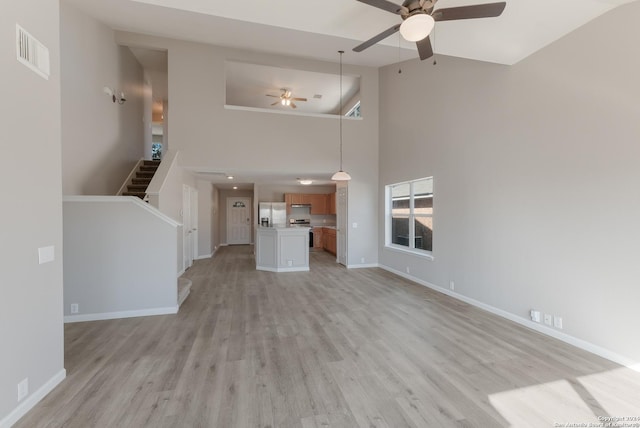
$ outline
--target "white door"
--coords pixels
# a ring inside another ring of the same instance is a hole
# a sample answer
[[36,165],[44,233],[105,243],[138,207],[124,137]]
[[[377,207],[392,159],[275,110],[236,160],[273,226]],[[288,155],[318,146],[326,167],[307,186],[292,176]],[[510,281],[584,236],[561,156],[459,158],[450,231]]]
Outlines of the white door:
[[191,218],[190,211],[191,207],[189,186],[183,184],[183,201],[182,212],[183,234],[183,267],[186,271],[192,264],[193,258],[192,253],[191,226],[190,222]]
[[227,244],[231,245],[246,244],[250,244],[251,240],[251,198],[245,197],[229,197],[227,200]]
[[348,220],[347,215],[348,211],[347,194],[348,196],[347,185],[345,182],[344,187],[339,187],[336,189],[337,195],[336,194],[337,230],[337,262],[343,265],[347,266],[347,228]]
[[191,233],[192,247],[192,259],[197,259],[199,254],[198,247],[198,193],[197,189],[190,187],[190,220],[192,235]]

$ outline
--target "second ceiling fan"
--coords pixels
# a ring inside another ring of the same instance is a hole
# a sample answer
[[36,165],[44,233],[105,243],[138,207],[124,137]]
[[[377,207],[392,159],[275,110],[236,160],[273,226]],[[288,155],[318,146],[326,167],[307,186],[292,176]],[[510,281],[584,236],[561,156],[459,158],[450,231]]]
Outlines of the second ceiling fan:
[[500,16],[505,8],[507,2],[501,2],[446,8],[434,10],[437,0],[406,0],[400,5],[384,0],[357,0],[364,3],[401,16],[402,22],[395,25],[354,48],[353,51],[360,52],[395,33],[399,31],[406,40],[416,43],[420,59],[424,60],[432,56],[433,52],[429,36],[434,26],[436,21],[445,21],[493,17]]
[[280,103],[283,106],[289,106],[294,109],[298,106],[293,102],[296,101],[306,102],[307,98],[292,97],[292,91],[285,88],[281,88],[282,93],[279,95],[266,94],[266,96],[280,98],[279,100],[271,104],[272,107]]

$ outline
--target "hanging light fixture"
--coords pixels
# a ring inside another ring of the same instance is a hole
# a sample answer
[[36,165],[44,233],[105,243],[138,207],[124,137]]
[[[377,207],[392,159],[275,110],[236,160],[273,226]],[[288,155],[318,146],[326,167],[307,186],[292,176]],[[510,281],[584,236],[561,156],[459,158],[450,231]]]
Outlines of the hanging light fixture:
[[343,75],[342,68],[342,56],[345,51],[339,50],[340,58],[340,97],[339,124],[340,146],[340,167],[339,171],[334,174],[331,179],[335,181],[346,181],[351,180],[351,176],[347,172],[343,171],[343,147],[342,124],[343,109],[342,100],[342,79]]

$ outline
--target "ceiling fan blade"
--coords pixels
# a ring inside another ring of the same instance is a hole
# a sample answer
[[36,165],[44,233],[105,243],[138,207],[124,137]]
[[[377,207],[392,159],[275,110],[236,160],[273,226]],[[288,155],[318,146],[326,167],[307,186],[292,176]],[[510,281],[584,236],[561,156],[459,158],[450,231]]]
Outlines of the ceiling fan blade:
[[291,98],[291,100],[300,101],[306,102],[307,100],[307,98]]
[[417,42],[416,43],[420,59],[424,60],[433,56],[433,52],[432,47],[429,36],[427,36],[427,37]]
[[277,101],[273,103],[270,105],[273,106],[280,103],[280,101]]
[[278,95],[265,94],[267,95],[265,96],[280,98],[280,96]]
[[293,109],[297,108],[297,105],[293,102],[291,102],[290,105]]
[[399,14],[403,10],[408,12],[405,7],[391,2],[386,0],[357,0],[366,4],[395,14]]
[[505,8],[507,2],[496,2],[498,3],[478,4],[479,5],[465,6],[440,9],[433,12],[432,16],[435,21],[444,21],[481,18],[494,17],[500,16]]
[[369,47],[386,38],[395,33],[399,30],[401,24],[397,24],[392,27],[386,30],[370,39],[355,47],[353,49],[354,52],[360,52]]

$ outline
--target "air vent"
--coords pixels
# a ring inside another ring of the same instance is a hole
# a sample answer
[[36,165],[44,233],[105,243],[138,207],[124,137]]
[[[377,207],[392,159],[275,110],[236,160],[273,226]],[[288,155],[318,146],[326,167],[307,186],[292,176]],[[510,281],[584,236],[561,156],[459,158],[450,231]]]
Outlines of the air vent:
[[49,57],[49,50],[41,43],[25,30],[16,23],[16,37],[17,57],[18,61],[22,63],[42,77],[48,80],[50,72]]
[[315,99],[321,99],[322,97],[322,95],[320,94],[316,94],[312,97]]

